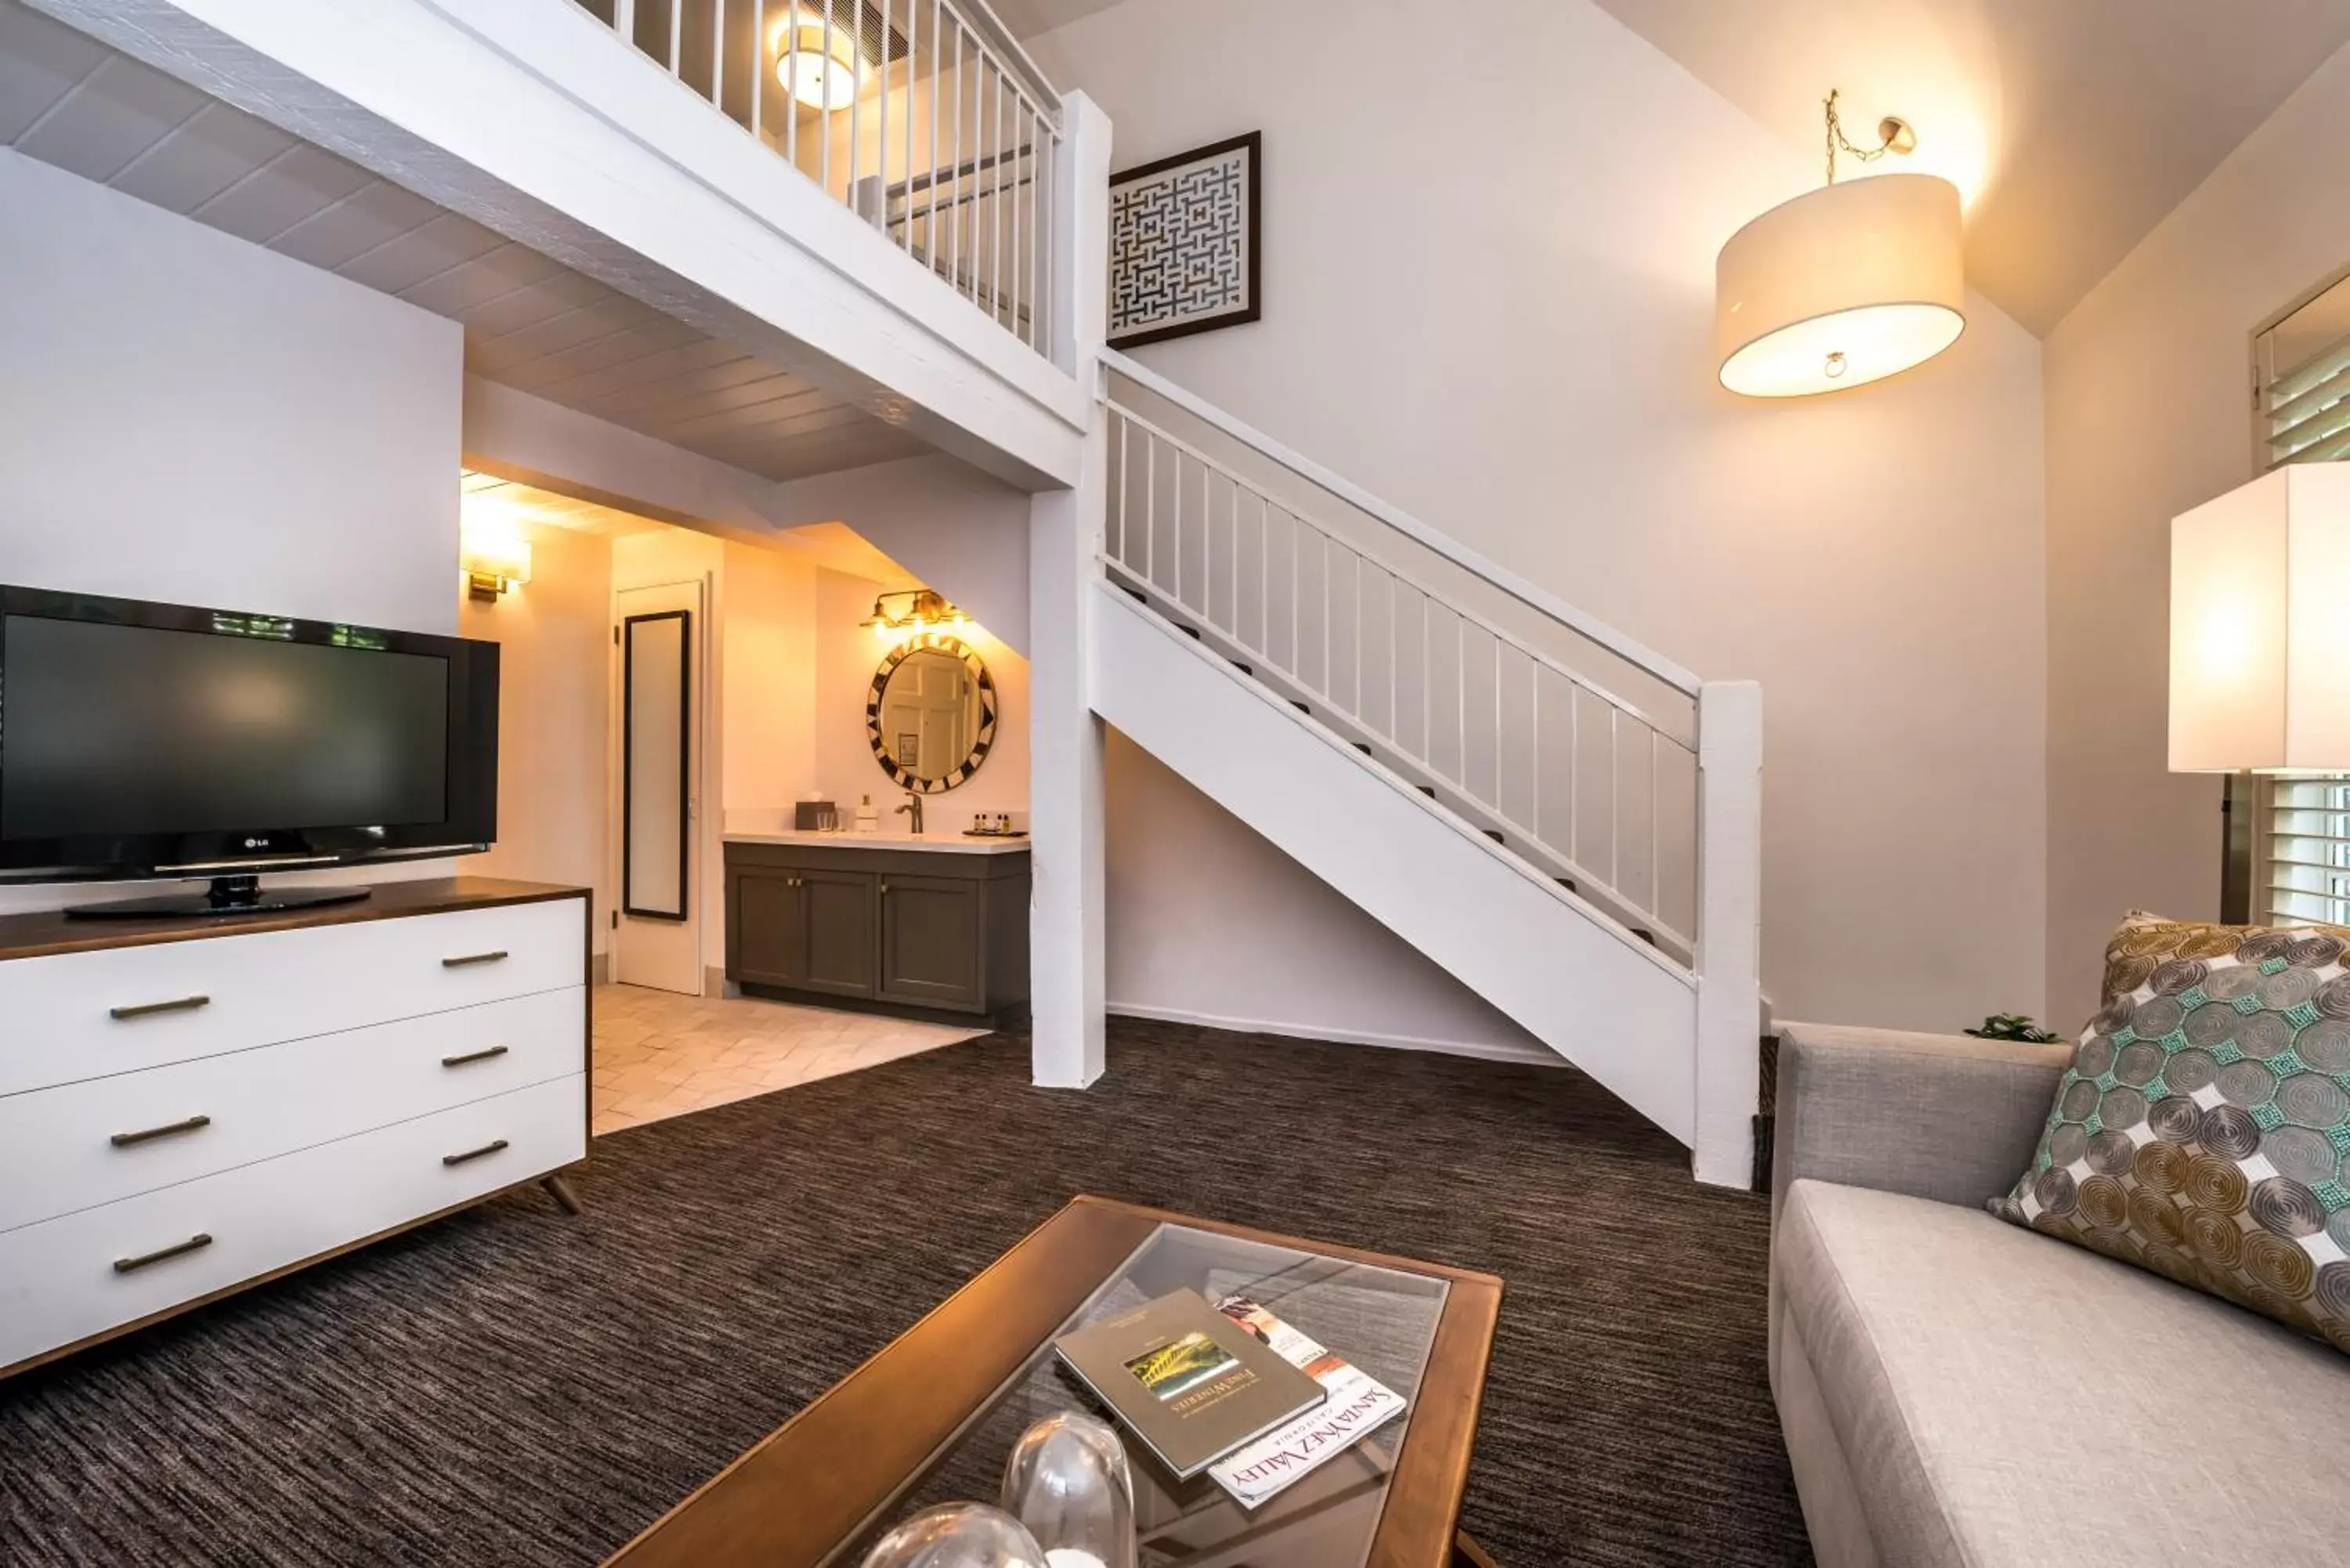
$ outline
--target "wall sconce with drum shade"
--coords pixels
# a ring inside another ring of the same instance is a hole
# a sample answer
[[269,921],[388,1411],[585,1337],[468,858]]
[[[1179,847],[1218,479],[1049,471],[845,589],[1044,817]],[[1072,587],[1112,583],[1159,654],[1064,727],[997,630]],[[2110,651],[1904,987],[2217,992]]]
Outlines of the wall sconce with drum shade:
[[1933,174],[1888,174],[1836,183],[1838,150],[1865,162],[1915,150],[1915,132],[1898,118],[1881,121],[1877,147],[1857,148],[1844,138],[1832,91],[1825,102],[1828,183],[1757,216],[1730,239],[1718,256],[1715,341],[1721,384],[1733,392],[1757,397],[1794,397],[1840,390],[1884,379],[1930,358],[1956,342],[1965,327],[1960,201],[1956,186]]
[[886,645],[905,641],[910,637],[945,628],[959,628],[970,625],[968,617],[933,590],[925,588],[882,594],[876,598],[872,615],[860,625],[875,629],[879,640]]
[[2310,463],[2285,465],[2172,520],[2168,764],[2172,772],[2336,773],[2350,770],[2350,464]]
[[529,581],[532,574],[532,546],[516,535],[498,530],[469,527],[463,532],[461,545],[461,568],[467,577],[470,597],[493,604],[504,593]]
[[776,79],[800,105],[828,113],[851,107],[866,88],[866,74],[855,23],[861,18],[861,0],[837,7],[847,16],[837,16],[828,22],[825,14],[826,0],[800,0],[796,22],[788,14],[773,32],[771,41]]

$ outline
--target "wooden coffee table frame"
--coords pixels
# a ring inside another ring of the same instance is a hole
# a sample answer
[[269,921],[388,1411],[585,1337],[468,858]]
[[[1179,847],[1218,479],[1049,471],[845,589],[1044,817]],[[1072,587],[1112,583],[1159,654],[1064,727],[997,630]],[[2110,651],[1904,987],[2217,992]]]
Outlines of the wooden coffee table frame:
[[1367,1559],[1370,1568],[1448,1568],[1476,1549],[1456,1533],[1503,1284],[1494,1276],[1297,1239],[1095,1197],[1079,1196],[941,1304],[643,1532],[611,1560],[616,1568],[822,1568],[868,1532],[1075,1312],[1161,1223],[1442,1279],[1450,1287]]

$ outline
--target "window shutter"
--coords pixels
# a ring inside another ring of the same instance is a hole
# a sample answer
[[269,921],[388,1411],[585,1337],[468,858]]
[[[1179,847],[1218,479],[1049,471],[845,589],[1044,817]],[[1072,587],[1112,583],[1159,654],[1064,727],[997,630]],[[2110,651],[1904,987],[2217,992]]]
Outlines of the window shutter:
[[2269,875],[2265,899],[2274,922],[2350,925],[2350,777],[2269,779],[2265,849]]
[[[2350,460],[2350,277],[2345,277],[2257,335],[2254,348],[2261,462],[2264,471],[2290,462]],[[2350,924],[2350,775],[2262,778],[2255,838],[2254,918],[2274,924]]]

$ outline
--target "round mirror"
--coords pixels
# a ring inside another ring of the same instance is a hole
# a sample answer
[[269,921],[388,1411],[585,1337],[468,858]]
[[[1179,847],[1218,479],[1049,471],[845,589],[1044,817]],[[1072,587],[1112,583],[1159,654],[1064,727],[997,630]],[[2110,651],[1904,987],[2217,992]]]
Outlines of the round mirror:
[[952,637],[918,636],[888,654],[878,670],[868,695],[867,720],[868,741],[883,771],[901,786],[920,793],[940,794],[967,782],[985,759],[993,742],[998,713],[997,693],[987,670],[975,652]]

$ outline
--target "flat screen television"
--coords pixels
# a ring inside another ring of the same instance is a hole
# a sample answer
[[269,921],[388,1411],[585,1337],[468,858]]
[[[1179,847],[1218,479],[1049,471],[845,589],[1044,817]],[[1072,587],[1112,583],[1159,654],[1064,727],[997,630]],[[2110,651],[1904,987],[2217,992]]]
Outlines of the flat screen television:
[[365,897],[364,888],[260,888],[260,872],[476,852],[496,836],[498,645],[456,638],[0,586],[0,881],[209,877],[206,894],[84,907],[73,914],[148,915],[285,908]]

